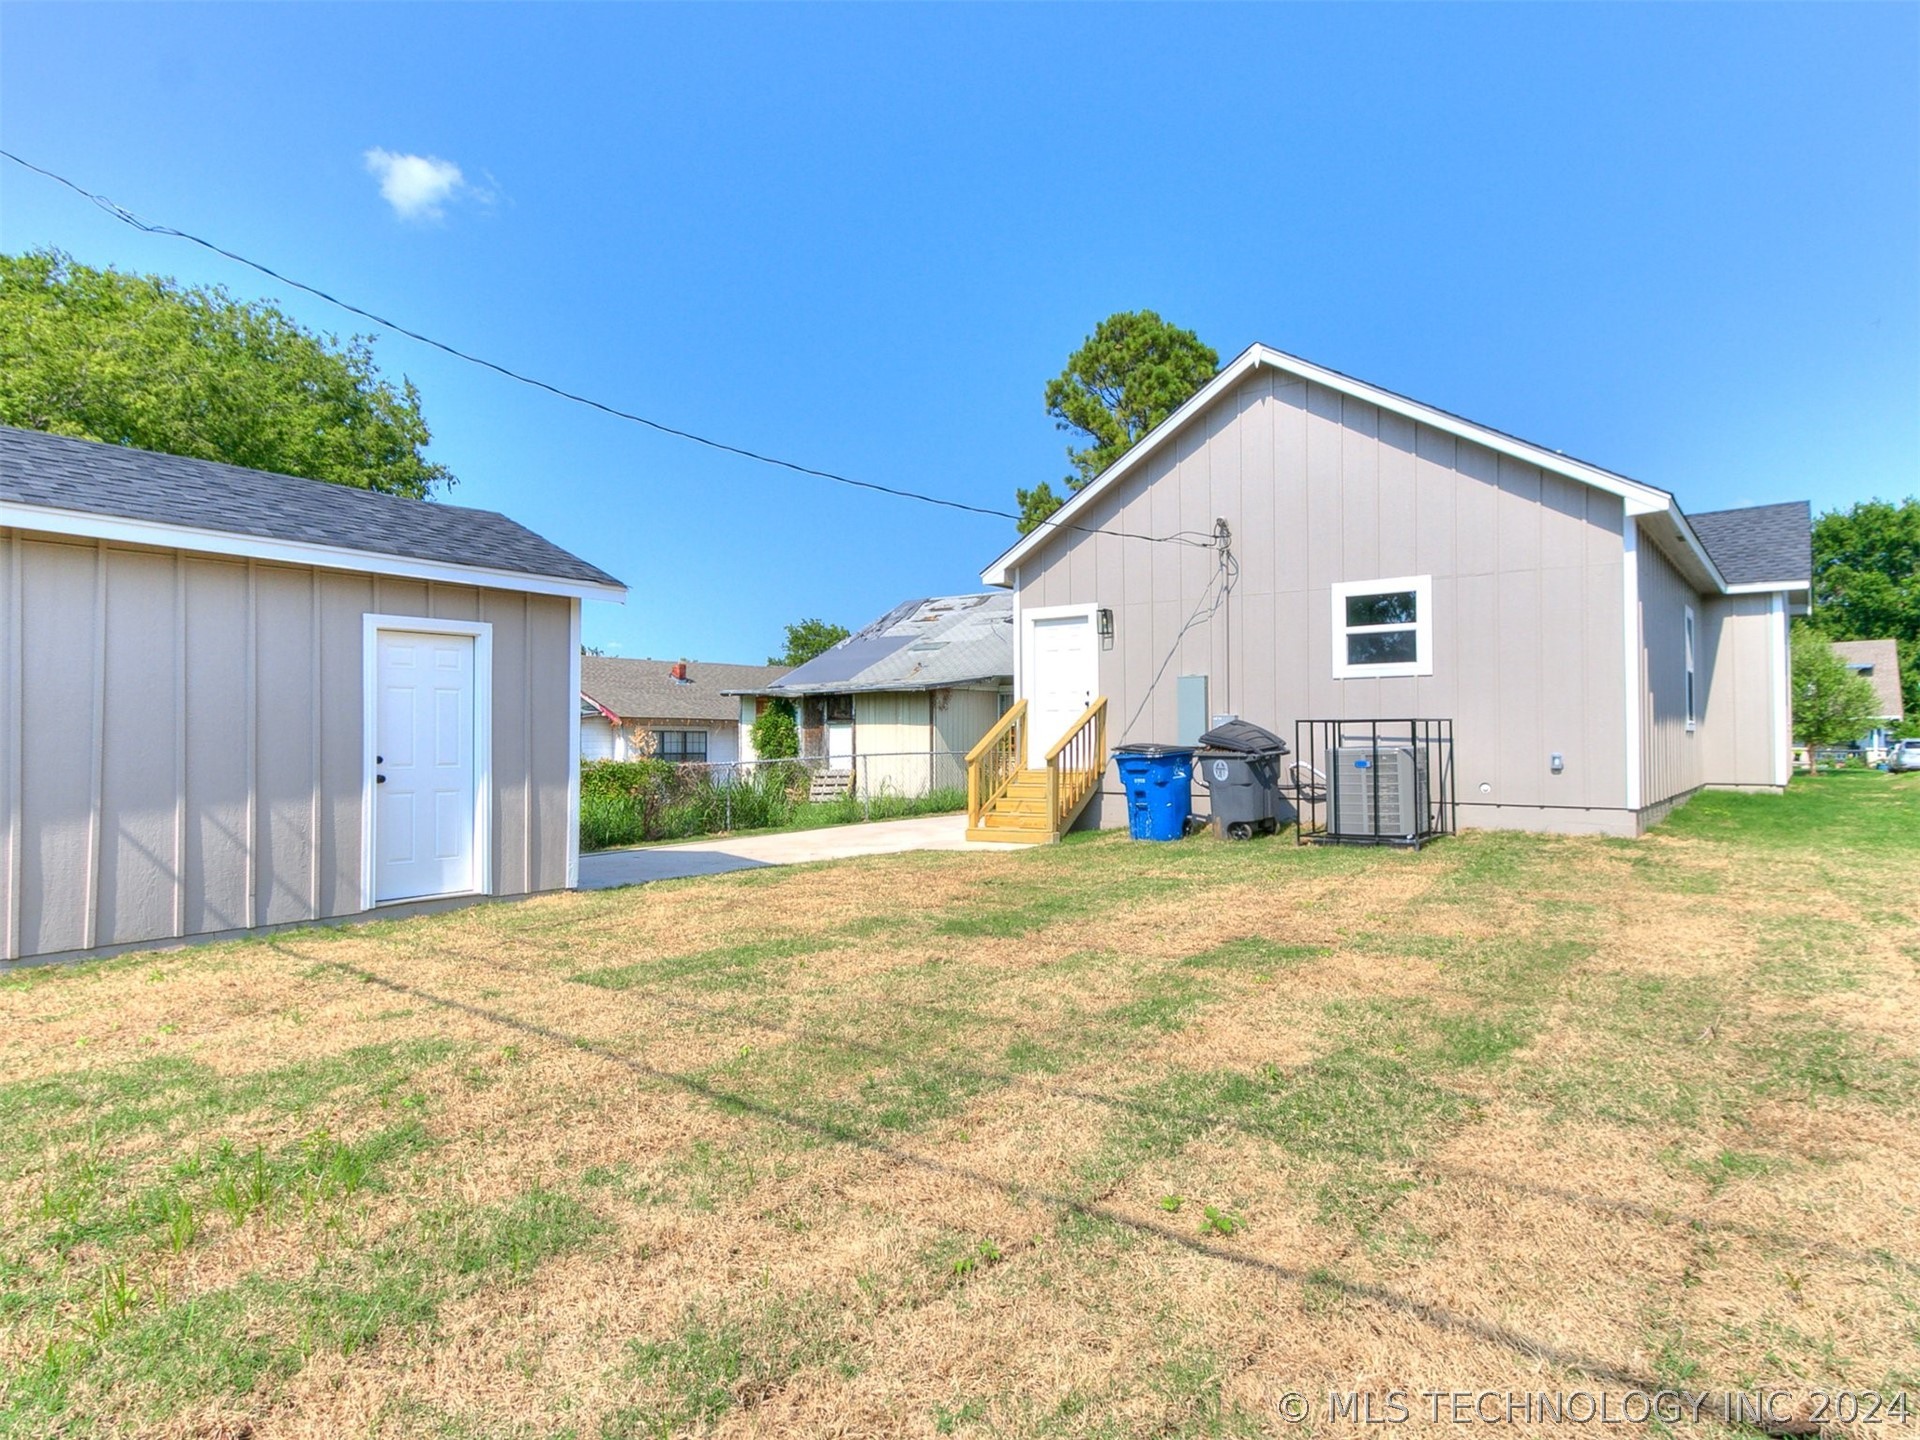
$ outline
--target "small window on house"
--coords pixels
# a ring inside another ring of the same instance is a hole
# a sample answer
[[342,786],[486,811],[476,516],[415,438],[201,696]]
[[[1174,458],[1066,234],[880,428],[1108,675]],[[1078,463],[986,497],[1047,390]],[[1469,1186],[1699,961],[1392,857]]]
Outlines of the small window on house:
[[1431,576],[1421,576],[1375,581],[1338,583],[1332,587],[1332,646],[1333,674],[1338,678],[1358,678],[1374,676],[1431,675],[1432,671]]
[[656,758],[676,763],[706,763],[708,734],[703,730],[663,730],[655,732],[657,741]]
[[1685,719],[1686,729],[1690,732],[1695,731],[1697,720],[1695,665],[1695,616],[1691,607],[1684,607]]

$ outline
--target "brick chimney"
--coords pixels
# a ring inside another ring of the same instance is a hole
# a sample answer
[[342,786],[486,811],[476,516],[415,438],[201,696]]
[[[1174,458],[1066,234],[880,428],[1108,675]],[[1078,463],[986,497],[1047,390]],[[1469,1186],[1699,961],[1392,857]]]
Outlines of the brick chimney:
[[671,672],[672,679],[678,683],[688,683],[688,667],[687,662],[684,658],[672,666]]

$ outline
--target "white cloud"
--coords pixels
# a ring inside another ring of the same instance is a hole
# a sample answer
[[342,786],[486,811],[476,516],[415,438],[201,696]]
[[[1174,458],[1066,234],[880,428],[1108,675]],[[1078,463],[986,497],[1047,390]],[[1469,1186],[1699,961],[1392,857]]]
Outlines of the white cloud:
[[436,157],[396,153],[375,146],[364,152],[365,167],[378,179],[382,195],[403,220],[432,220],[441,218],[447,201],[473,191],[457,164]]

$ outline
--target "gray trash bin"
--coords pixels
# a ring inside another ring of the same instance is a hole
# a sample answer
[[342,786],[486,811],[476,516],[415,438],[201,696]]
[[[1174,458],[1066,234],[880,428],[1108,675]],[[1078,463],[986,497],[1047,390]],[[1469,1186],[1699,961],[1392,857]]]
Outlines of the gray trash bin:
[[1249,722],[1236,720],[1220,725],[1201,736],[1193,770],[1210,794],[1213,823],[1222,838],[1240,840],[1276,830],[1281,817],[1281,759],[1290,751],[1287,743],[1274,733]]

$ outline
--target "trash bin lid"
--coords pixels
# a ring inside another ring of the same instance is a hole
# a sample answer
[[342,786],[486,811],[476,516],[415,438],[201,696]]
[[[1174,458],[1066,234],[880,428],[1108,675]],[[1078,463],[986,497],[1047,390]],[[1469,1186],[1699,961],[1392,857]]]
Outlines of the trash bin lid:
[[1112,753],[1153,757],[1177,755],[1192,755],[1194,747],[1190,746],[1145,742],[1137,742],[1112,747]]
[[1234,720],[1215,727],[1201,736],[1199,743],[1203,749],[1251,755],[1289,754],[1290,747],[1287,742],[1269,730],[1244,720]]

